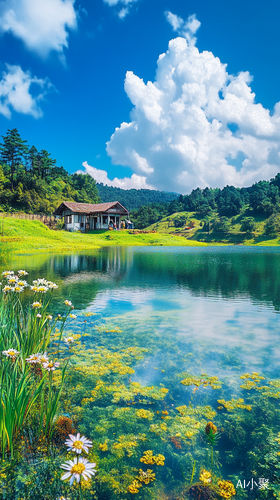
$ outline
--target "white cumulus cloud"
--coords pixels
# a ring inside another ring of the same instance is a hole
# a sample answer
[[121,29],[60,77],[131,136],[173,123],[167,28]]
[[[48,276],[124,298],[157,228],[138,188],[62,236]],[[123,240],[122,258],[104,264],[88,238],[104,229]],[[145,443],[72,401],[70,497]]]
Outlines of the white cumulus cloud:
[[[141,176],[134,173],[131,177],[119,178],[115,178],[111,181],[109,179],[106,171],[88,165],[87,161],[82,163],[85,170],[79,170],[75,173],[82,174],[88,174],[92,176],[98,183],[102,183],[105,185],[122,188],[123,189],[133,189],[131,188],[140,189],[154,189],[154,187],[148,184],[147,184],[145,176]],[[144,168],[142,165],[142,170],[145,171],[144,169],[148,167],[147,166],[144,160]],[[136,162],[141,162],[141,158],[136,157]]]
[[195,44],[196,40],[194,36],[197,31],[201,25],[200,21],[196,20],[196,15],[194,14],[188,17],[187,21],[184,21],[184,19],[169,11],[165,11],[165,16],[167,20],[172,27],[174,31],[178,33],[181,36],[185,37],[190,44]]
[[209,51],[200,52],[195,45],[193,36],[200,24],[193,15],[186,22],[168,12],[170,22],[175,30],[187,31],[184,37],[178,37],[170,41],[168,50],[158,58],[155,81],[146,83],[131,71],[126,72],[125,90],[134,107],[131,113],[131,122],[122,124],[116,128],[107,145],[107,152],[114,163],[131,167],[137,175],[145,176],[147,183],[157,189],[186,193],[197,187],[222,187],[229,183],[238,186],[247,186],[258,180],[272,178],[280,169],[280,103],[277,103],[272,115],[262,105],[255,102],[255,96],[250,86],[252,78],[248,72],[242,72],[237,75],[228,74],[226,66]]
[[13,110],[19,113],[28,114],[32,115],[35,119],[41,117],[43,113],[40,107],[40,104],[48,91],[54,88],[47,78],[45,79],[40,79],[35,76],[32,76],[29,71],[24,72],[20,66],[6,64],[7,70],[3,72],[0,82],[0,113],[7,118],[11,118],[11,111]]
[[74,4],[75,0],[0,0],[0,31],[3,33],[11,33],[16,37],[22,40],[29,49],[38,53],[45,58],[53,50],[62,54],[64,48],[68,48],[68,30],[76,28],[77,22],[77,13],[74,8]]
[[112,7],[116,7],[117,9],[118,15],[122,20],[129,12],[129,10],[132,4],[137,2],[139,0],[103,0],[106,4]]

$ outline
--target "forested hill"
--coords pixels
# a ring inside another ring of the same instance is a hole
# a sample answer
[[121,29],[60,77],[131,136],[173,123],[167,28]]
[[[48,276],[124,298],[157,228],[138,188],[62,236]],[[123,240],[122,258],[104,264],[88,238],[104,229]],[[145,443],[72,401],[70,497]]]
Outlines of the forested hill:
[[180,195],[150,190],[126,190],[106,186],[102,184],[96,185],[96,181],[89,174],[69,174],[62,166],[58,167],[56,161],[47,150],[38,151],[35,146],[28,146],[26,141],[22,139],[17,129],[8,130],[6,135],[2,137],[3,141],[0,145],[0,211],[21,211],[29,213],[35,213],[52,214],[63,200],[87,203],[96,203],[110,201],[118,201],[125,206],[128,210],[137,209],[144,204],[155,202],[167,202]]
[[145,189],[127,189],[127,190],[115,187],[108,186],[101,183],[96,183],[98,192],[102,202],[118,201],[125,207],[130,211],[139,208],[144,205],[152,203],[166,203],[179,197],[179,194],[175,193],[167,192]]
[[171,215],[177,212],[195,212],[209,218],[213,213],[224,220],[242,213],[250,212],[268,217],[275,213],[280,213],[280,172],[275,177],[269,181],[260,181],[247,188],[237,188],[233,186],[225,186],[223,189],[217,188],[194,189],[189,195],[181,195],[175,199],[168,203],[155,203],[142,207],[132,212],[131,216],[136,228],[144,228],[160,220],[164,217]]
[[38,151],[35,146],[28,146],[26,141],[21,138],[17,129],[8,130],[6,136],[2,136],[3,140],[0,146],[0,211],[21,211],[29,213],[35,213],[52,214],[62,201],[65,200],[88,203],[96,203],[100,202],[95,180],[91,176],[78,174],[70,175],[62,166],[58,167],[55,160],[48,151],[44,150]]

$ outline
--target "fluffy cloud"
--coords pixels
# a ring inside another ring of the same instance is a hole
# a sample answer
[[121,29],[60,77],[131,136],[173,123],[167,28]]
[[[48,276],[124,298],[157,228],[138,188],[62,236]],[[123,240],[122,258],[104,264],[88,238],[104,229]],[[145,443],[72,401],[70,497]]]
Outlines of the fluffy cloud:
[[[18,113],[29,114],[36,118],[42,117],[42,111],[40,107],[40,103],[48,91],[53,87],[48,79],[38,79],[37,77],[33,77],[28,71],[24,72],[20,66],[16,66],[6,65],[7,69],[7,72],[3,72],[0,82],[0,113],[7,118],[10,118],[12,109]],[[38,92],[34,95],[34,86]],[[32,94],[30,89],[32,84]]]
[[62,54],[64,49],[68,46],[68,29],[76,29],[77,19],[77,14],[74,9],[74,0],[0,0],[0,31],[4,32],[10,32],[16,37],[21,39],[29,49],[38,53],[44,57],[48,55],[50,51],[54,50]]
[[110,6],[117,7],[118,16],[122,19],[127,15],[132,4],[138,1],[139,0],[103,0],[104,2]]
[[186,22],[168,12],[169,21],[176,30],[187,31],[185,37],[179,37],[170,41],[167,52],[159,56],[155,81],[146,83],[132,72],[127,72],[125,82],[125,90],[134,107],[131,114],[131,122],[121,124],[115,131],[107,145],[107,150],[114,164],[130,166],[137,175],[145,176],[147,184],[154,186],[158,189],[186,193],[198,186],[222,187],[227,184],[239,186],[247,186],[260,179],[269,179],[280,170],[280,103],[276,104],[273,115],[260,104],[255,104],[255,96],[250,87],[251,78],[248,72],[242,72],[236,76],[227,73],[226,66],[210,52],[204,51],[200,53],[195,45],[194,35],[199,25],[194,15]]
[[[86,171],[79,170],[75,173],[82,174],[88,174],[92,176],[98,183],[102,183],[105,185],[117,187],[124,189],[133,189],[131,188],[140,189],[154,189],[153,186],[147,184],[145,176],[141,176],[136,174],[132,174],[130,178],[129,177],[123,178],[114,178],[113,181],[109,180],[108,176],[106,171],[90,166],[86,161],[82,163]],[[142,159],[136,156],[136,162],[141,162]],[[144,168],[147,168],[145,161],[143,158],[144,162]]]
[[165,16],[167,20],[172,27],[175,32],[182,36],[186,38],[190,44],[194,45],[196,41],[194,35],[201,25],[201,24],[196,18],[195,14],[188,17],[187,21],[185,21],[180,17],[174,14],[169,11],[165,11]]

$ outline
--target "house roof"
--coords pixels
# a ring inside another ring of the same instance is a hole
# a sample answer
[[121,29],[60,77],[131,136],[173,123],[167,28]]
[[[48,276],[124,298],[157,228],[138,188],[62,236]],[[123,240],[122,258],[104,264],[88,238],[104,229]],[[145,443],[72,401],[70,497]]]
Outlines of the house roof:
[[118,210],[121,210],[123,215],[128,215],[128,210],[124,207],[117,201],[98,204],[94,204],[80,203],[63,201],[59,207],[55,210],[54,215],[60,215],[66,207],[73,212],[80,213],[84,213],[88,214],[93,213],[105,212],[111,209],[117,205]]

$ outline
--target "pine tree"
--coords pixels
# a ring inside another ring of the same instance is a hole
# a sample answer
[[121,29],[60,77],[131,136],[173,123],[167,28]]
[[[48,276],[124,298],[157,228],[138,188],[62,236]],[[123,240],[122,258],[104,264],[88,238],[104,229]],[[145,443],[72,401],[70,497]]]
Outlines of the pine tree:
[[14,184],[14,176],[16,169],[25,159],[28,153],[28,148],[26,144],[27,141],[21,139],[20,134],[16,128],[11,130],[9,128],[6,136],[2,136],[3,140],[3,144],[0,144],[1,160],[5,163],[10,166],[10,177],[11,187],[13,190]]

